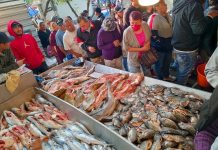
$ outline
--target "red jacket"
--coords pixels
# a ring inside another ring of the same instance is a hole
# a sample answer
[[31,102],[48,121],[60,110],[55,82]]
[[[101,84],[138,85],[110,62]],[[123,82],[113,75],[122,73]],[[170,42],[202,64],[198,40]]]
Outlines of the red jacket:
[[[11,25],[15,22],[19,23],[16,21],[12,20],[8,22],[8,31],[10,35],[15,37],[15,41],[14,39],[10,44],[11,49],[16,59],[19,60],[26,59],[24,60],[24,64],[26,64],[29,69],[33,69],[37,68],[41,65],[44,60],[44,57],[36,41],[32,35],[28,34],[24,34],[21,36],[17,36],[12,29]],[[24,27],[21,24],[22,28]]]

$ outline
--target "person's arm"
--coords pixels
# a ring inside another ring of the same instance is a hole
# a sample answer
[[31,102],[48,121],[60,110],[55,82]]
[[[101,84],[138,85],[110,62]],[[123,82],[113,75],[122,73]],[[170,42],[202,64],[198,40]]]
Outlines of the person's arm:
[[40,32],[39,30],[38,32],[38,36],[42,45],[43,48],[46,48],[46,42],[41,33]]
[[18,64],[15,63],[15,59],[12,54],[10,50],[7,50],[6,54],[7,55],[3,57],[6,57],[9,61],[6,67],[4,64],[4,67],[1,63],[0,66],[0,73],[6,73],[10,71],[18,68],[19,67]]
[[76,45],[78,43],[72,43],[72,45],[75,44],[75,46],[73,46],[73,49],[70,43],[69,44],[69,40],[72,40],[67,38],[69,37],[64,36],[63,40],[64,46],[64,50],[65,48],[66,53],[68,53],[72,54],[77,57],[82,57],[82,55],[74,51],[74,47],[75,49],[78,48],[80,47],[78,46],[77,48]]
[[145,52],[149,50],[150,50],[150,40],[146,41],[143,47],[137,48],[133,47],[129,47],[127,50],[130,52]]
[[80,29],[78,29],[77,32],[77,38],[78,38],[83,41],[83,44],[81,44],[81,48],[87,52],[89,52],[88,47],[89,46],[91,45],[89,45],[84,41],[83,40],[83,39],[80,34],[80,30],[79,32]]
[[109,50],[111,50],[115,48],[115,47],[113,43],[114,42],[106,43],[108,44],[104,43],[102,36],[103,31],[102,33],[101,29],[98,33],[97,40],[97,45],[100,50],[104,49]]
[[61,41],[57,35],[56,33],[55,40],[56,38],[56,43],[60,50],[66,55],[66,52],[63,45]]
[[200,3],[196,2],[195,2],[192,7],[187,7],[190,9],[187,12],[191,14],[188,14],[189,23],[192,30],[193,34],[198,35],[200,35],[204,33],[206,29],[207,26],[212,23],[212,18],[208,17],[204,17],[203,10],[203,9]]
[[213,54],[207,63],[205,70],[206,77],[208,82],[215,88],[218,84],[218,47],[217,47]]

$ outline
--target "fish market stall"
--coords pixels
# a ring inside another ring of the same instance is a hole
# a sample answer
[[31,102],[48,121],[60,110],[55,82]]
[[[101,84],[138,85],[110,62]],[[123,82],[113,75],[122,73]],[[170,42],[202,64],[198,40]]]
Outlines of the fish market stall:
[[0,105],[0,112],[1,116],[0,123],[0,148],[3,149],[46,149],[44,150],[53,149],[105,149],[112,150],[116,149],[120,150],[122,149],[133,150],[138,148],[128,142],[123,138],[119,137],[116,133],[108,129],[102,124],[98,122],[92,118],[88,116],[80,110],[57,98],[45,92],[40,89],[29,88],[24,91],[15,97],[11,99],[6,101]]
[[41,84],[43,89],[49,93],[59,97],[71,104],[77,107],[104,124],[110,129],[116,132],[127,139],[132,143],[143,149],[159,149],[174,148],[190,150],[194,149],[193,144],[193,139],[196,132],[194,127],[199,117],[199,110],[205,100],[209,99],[211,93],[206,92],[182,86],[167,82],[154,79],[148,77],[144,77],[140,74],[130,74],[127,72],[86,61],[84,67],[63,66],[58,70],[51,70],[48,74],[44,74],[44,80]]

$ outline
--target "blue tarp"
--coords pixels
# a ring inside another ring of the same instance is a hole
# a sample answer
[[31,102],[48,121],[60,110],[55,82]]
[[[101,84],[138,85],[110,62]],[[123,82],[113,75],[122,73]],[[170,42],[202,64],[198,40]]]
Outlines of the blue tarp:
[[29,6],[28,9],[28,13],[30,17],[34,17],[34,16],[38,15],[39,11],[38,10],[33,8]]

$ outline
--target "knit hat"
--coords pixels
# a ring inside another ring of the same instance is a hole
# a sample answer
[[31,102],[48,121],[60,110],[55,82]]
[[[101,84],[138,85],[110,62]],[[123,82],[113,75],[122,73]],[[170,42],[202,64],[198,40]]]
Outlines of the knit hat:
[[108,18],[105,18],[102,24],[102,28],[106,31],[114,31],[116,28],[116,23],[114,19],[110,17],[106,17]]

